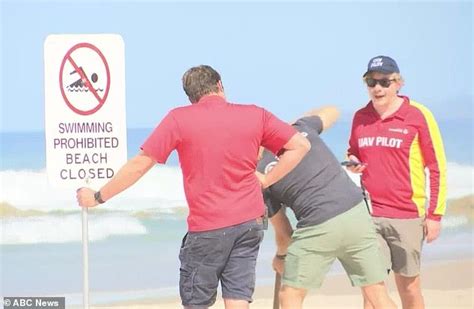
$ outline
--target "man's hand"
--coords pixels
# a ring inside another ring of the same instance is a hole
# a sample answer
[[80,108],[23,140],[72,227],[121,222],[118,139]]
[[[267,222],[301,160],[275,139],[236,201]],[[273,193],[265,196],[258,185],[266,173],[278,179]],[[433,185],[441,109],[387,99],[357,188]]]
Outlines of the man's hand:
[[266,176],[258,171],[255,171],[255,174],[257,178],[258,179],[262,189],[266,189],[267,188],[266,181]]
[[[361,173],[365,170],[366,166],[367,165],[361,164],[358,165],[348,166],[346,168],[353,173]],[[359,162],[361,161],[355,156],[353,155],[350,155],[349,158],[350,161]]]
[[274,270],[275,271],[279,274],[282,275],[284,271],[284,263],[285,263],[284,259],[276,256],[273,259],[272,265]]
[[424,225],[424,229],[425,237],[427,243],[431,243],[439,237],[441,229],[441,222],[435,220],[425,219]]
[[93,190],[89,188],[84,187],[77,190],[76,196],[79,206],[84,207],[94,207],[98,205],[99,204],[95,199],[94,195],[96,191]]

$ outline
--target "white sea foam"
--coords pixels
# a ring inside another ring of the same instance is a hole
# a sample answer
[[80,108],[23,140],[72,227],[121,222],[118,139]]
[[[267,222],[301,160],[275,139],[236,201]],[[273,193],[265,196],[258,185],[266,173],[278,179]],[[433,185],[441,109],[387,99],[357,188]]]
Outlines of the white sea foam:
[[[75,198],[74,190],[61,190],[50,187],[47,181],[46,171],[0,171],[0,202],[5,202],[20,210],[38,210],[46,213],[38,216],[6,217],[1,218],[1,234],[0,244],[61,243],[81,241],[81,216]],[[97,241],[116,235],[135,235],[146,234],[147,230],[140,220],[144,218],[153,219],[160,218],[163,214],[182,219],[186,203],[183,189],[181,172],[178,167],[156,166],[136,184],[128,190],[98,209],[105,211],[89,217],[90,241]],[[459,198],[473,193],[474,167],[455,163],[448,163],[448,198]],[[444,226],[450,228],[462,227],[468,223],[468,218],[462,217],[444,218]],[[349,173],[352,179],[358,184],[358,176]],[[68,211],[77,211],[72,214]]]
[[443,218],[442,223],[443,229],[448,228],[448,229],[452,229],[463,226],[467,225],[469,222],[468,218],[467,218],[464,216],[455,216],[449,217]]
[[[18,209],[25,210],[31,209],[49,212],[60,210],[65,211],[78,210],[74,190],[53,188],[48,184],[46,171],[23,171],[9,170],[0,172],[0,202],[5,202]],[[137,183],[119,196],[107,202],[107,209],[136,211],[146,209],[171,209],[177,207],[187,207],[183,189],[181,171],[179,167],[156,166]],[[448,189],[447,194],[449,199],[462,197],[473,193],[474,177],[474,167],[450,162],[447,166],[448,171],[447,178]],[[358,184],[358,175],[349,173],[350,177]]]
[[[5,202],[18,209],[25,210],[31,209],[43,211],[55,211],[60,210],[65,211],[78,210],[77,203],[75,197],[75,190],[53,188],[48,183],[46,171],[23,171],[9,170],[0,172],[1,187],[0,196],[0,202]],[[138,210],[156,208],[163,208],[186,207],[186,204],[182,182],[181,170],[177,167],[156,166],[138,182],[118,197],[107,202],[107,209],[134,210]]]
[[[9,218],[1,218],[2,229],[0,231],[0,244],[5,245],[14,244],[53,243],[80,242],[82,239],[82,223],[80,214],[72,214],[74,215],[56,216],[52,215],[33,217]],[[141,224],[139,220],[133,217],[117,215],[102,215],[98,216],[89,216],[89,241],[96,241],[103,240],[111,236],[120,235],[140,235],[148,233],[145,226]]]
[[[462,165],[457,163],[451,162],[447,162],[447,199],[453,199],[463,197],[469,195],[474,194],[474,167],[469,165]],[[348,172],[348,174],[354,182],[358,185],[360,184],[359,175]]]
[[474,194],[474,167],[467,165],[460,165],[462,164],[448,162],[447,167],[447,180],[448,194],[448,198],[457,198],[472,194]]

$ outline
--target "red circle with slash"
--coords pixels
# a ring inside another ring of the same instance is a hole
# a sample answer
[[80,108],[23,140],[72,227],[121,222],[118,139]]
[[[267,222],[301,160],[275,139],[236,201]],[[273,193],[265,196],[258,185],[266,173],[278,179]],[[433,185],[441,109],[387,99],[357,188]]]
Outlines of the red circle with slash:
[[[61,64],[59,74],[59,82],[62,95],[65,102],[70,109],[76,113],[82,115],[90,115],[95,113],[102,107],[106,100],[109,92],[110,86],[110,72],[108,64],[105,57],[99,49],[95,46],[89,43],[80,43],[73,46],[66,54]],[[102,99],[92,85],[89,79],[79,67],[71,56],[73,52],[81,48],[86,48],[98,54],[105,66],[106,71],[107,81],[104,94]],[[94,108],[87,110],[83,110],[76,108],[68,98],[64,90],[63,81],[63,72],[65,64],[69,61],[76,71],[80,76],[85,85],[88,89],[94,96],[98,103]]]

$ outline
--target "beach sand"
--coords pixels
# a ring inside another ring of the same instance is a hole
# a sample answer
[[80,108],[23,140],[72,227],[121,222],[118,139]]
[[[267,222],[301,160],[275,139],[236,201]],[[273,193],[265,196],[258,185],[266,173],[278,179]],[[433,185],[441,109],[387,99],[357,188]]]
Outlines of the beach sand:
[[[474,259],[457,261],[441,262],[426,265],[422,267],[422,282],[426,308],[474,308]],[[327,276],[320,290],[310,292],[304,302],[304,308],[362,308],[362,299],[359,288],[353,288],[345,274]],[[157,308],[170,309],[181,308],[179,298],[166,299],[149,299],[99,306],[94,306],[91,308],[138,308]],[[273,286],[258,286],[255,291],[254,300],[250,307],[256,309],[271,309],[273,304]],[[386,282],[392,298],[400,309],[401,305],[392,276],[390,276]],[[219,309],[225,308],[221,298],[216,303],[212,308]]]

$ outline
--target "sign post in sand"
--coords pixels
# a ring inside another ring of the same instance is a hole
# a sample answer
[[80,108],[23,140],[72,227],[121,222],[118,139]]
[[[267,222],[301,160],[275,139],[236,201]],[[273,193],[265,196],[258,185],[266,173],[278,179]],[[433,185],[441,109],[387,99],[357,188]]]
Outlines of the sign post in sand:
[[277,272],[275,272],[274,292],[273,299],[273,309],[279,309],[280,307],[279,298],[279,294],[281,286],[281,275]]
[[[127,160],[125,93],[125,65],[124,44],[121,36],[112,34],[96,34],[92,35],[49,35],[44,42],[45,127],[47,171],[49,181],[52,186],[75,189],[86,186],[98,189],[115,175],[118,170]],[[87,208],[82,208],[83,281],[84,309],[89,307],[88,254],[88,215]]]

